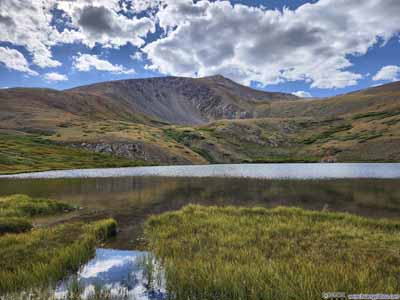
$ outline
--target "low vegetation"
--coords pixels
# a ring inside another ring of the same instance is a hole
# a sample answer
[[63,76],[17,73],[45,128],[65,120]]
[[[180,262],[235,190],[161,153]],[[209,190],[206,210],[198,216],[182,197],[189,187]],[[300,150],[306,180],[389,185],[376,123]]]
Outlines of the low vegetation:
[[65,146],[40,137],[8,134],[4,134],[0,133],[0,174],[5,174],[62,169],[85,168],[120,167],[143,165],[143,162],[125,159],[107,154],[95,153]]
[[76,207],[68,204],[52,200],[39,198],[32,198],[26,195],[13,195],[0,198],[0,300],[2,295],[32,288],[39,289],[55,283],[69,273],[75,271],[94,254],[95,246],[116,233],[116,222],[111,219],[104,220],[89,224],[79,223],[73,223],[55,226],[50,228],[34,228],[32,222],[35,217],[53,215],[68,212],[76,209]]
[[255,208],[209,207],[190,205],[177,212],[171,212],[152,217],[146,222],[145,231],[151,249],[164,266],[169,299],[290,299],[303,300],[321,299],[322,292],[341,291],[348,293],[397,293],[400,289],[399,275],[400,255],[400,222],[384,220],[372,220],[347,214],[307,211],[296,208],[285,208],[281,207],[273,209]]
[[116,233],[116,222],[111,219],[107,219],[90,224],[75,223],[60,225],[50,228],[39,228],[27,233],[15,234],[8,234],[0,237],[0,295],[31,287],[45,286],[46,287],[57,282],[69,273],[75,271],[90,258],[95,254],[95,246]]
[[53,200],[32,198],[26,195],[13,195],[5,197],[0,197],[0,235],[6,233],[18,233],[30,230],[33,226],[30,219],[33,217],[57,214],[71,211],[77,208],[75,206]]

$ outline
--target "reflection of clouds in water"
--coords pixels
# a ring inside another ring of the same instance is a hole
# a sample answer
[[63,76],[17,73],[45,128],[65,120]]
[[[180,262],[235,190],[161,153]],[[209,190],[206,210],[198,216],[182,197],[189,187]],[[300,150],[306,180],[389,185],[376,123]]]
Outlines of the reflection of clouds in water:
[[90,298],[95,292],[95,287],[99,286],[104,290],[109,291],[112,296],[117,298],[133,300],[158,300],[165,299],[166,295],[164,277],[160,268],[156,265],[154,279],[151,285],[153,288],[149,291],[145,273],[144,262],[149,256],[149,252],[137,251],[130,251],[106,249],[97,249],[95,258],[88,262],[77,275],[60,284],[56,291],[55,295],[57,299],[66,299],[68,287],[76,279],[81,289],[81,297],[84,299]]
[[136,261],[146,255],[146,252],[134,251],[125,251],[102,249],[97,249],[96,253],[96,257],[87,264],[78,275],[83,278],[87,278],[96,277],[102,273],[109,272],[113,270],[116,271],[121,268],[133,268]]

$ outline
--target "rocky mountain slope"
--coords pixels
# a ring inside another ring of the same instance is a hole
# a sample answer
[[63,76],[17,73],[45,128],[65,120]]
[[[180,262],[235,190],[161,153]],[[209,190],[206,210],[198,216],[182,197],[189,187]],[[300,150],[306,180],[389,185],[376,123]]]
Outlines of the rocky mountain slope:
[[[327,99],[302,99],[286,94],[262,92],[242,86],[220,76],[197,79],[170,77],[116,81],[96,84],[63,91],[44,89],[6,89],[0,91],[0,140],[8,142],[0,143],[0,172],[10,172],[15,169],[22,171],[36,169],[42,164],[40,153],[45,149],[54,154],[46,164],[50,168],[66,168],[71,165],[71,155],[60,157],[61,153],[72,153],[68,149],[83,151],[80,155],[87,157],[94,152],[111,157],[108,166],[126,164],[126,160],[147,164],[191,164],[257,162],[380,161],[400,161],[400,82],[393,83]],[[33,155],[28,155],[25,151],[27,147]],[[117,162],[118,156],[125,161]]]
[[241,85],[221,76],[217,75],[198,79],[177,77],[166,77],[113,81],[80,87],[70,90],[70,92],[86,95],[93,95],[99,97],[107,97],[131,107],[133,110],[162,121],[174,124],[198,124],[221,119],[246,119],[258,116],[257,109],[258,105],[278,101],[299,99],[291,94],[265,92],[252,89]]

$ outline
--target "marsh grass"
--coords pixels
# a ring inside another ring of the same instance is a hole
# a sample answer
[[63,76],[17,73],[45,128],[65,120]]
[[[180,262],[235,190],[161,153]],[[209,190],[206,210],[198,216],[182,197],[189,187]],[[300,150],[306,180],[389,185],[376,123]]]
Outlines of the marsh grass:
[[77,208],[69,204],[53,200],[40,198],[32,198],[26,195],[17,194],[5,197],[0,197],[0,217],[31,217],[38,216],[51,215],[71,211]]
[[0,235],[6,233],[20,233],[25,232],[31,230],[33,226],[31,222],[28,220],[24,218],[12,217],[0,217]]
[[372,220],[347,214],[308,211],[297,208],[285,208],[281,207],[273,209],[255,208],[209,207],[190,205],[177,212],[171,212],[151,217],[145,225],[145,233],[149,241],[151,249],[164,268],[166,279],[166,287],[170,299],[239,299],[304,300],[321,299],[321,292],[338,291],[349,293],[397,293],[400,289],[400,222]]
[[71,211],[77,208],[76,207],[68,204],[48,199],[32,198],[26,195],[17,195],[19,194],[5,197],[0,197],[0,235],[6,233],[19,233],[29,231],[33,226],[31,222],[31,218],[41,216],[57,214]]
[[41,228],[35,229],[27,233],[15,234],[6,234],[0,238],[0,295],[32,287],[47,286],[56,282],[68,274],[75,271],[90,258],[94,255],[96,245],[100,243],[109,237],[116,234],[116,223],[112,218],[90,224],[75,223],[60,225],[50,228]]

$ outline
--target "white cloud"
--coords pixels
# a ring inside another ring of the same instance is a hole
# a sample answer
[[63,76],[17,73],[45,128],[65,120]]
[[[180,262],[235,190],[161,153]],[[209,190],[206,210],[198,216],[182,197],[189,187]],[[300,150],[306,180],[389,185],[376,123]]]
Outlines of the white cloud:
[[293,94],[293,95],[303,98],[309,98],[313,96],[308,92],[304,91],[298,91],[291,94]]
[[392,65],[387,65],[389,66],[382,67],[373,78],[374,81],[386,80],[387,81],[395,81],[399,80],[400,76],[400,66]]
[[78,41],[90,47],[94,46],[98,43],[106,47],[119,47],[129,43],[135,46],[140,46],[144,44],[144,38],[149,33],[155,31],[155,23],[150,17],[143,17],[139,18],[135,17],[129,18],[122,14],[117,13],[122,9],[126,11],[126,6],[116,0],[107,1],[103,0],[96,1],[59,1],[57,7],[65,12],[70,19],[73,29],[65,30],[57,35],[56,39],[61,42],[65,42]]
[[[119,47],[128,43],[140,47],[144,42],[143,38],[150,32],[155,30],[155,23],[150,17],[130,18],[118,13],[122,8],[118,0],[84,0],[80,1],[62,0],[0,0],[0,41],[23,46],[30,52],[34,64],[40,67],[59,67],[61,63],[53,58],[51,50],[53,46],[62,43],[70,44],[77,42],[93,47],[98,43],[105,47]],[[55,7],[63,12],[62,17],[57,16],[58,22],[67,26],[61,32],[53,25],[54,11]]]
[[0,63],[2,63],[9,69],[18,71],[26,73],[30,75],[38,75],[38,74],[35,70],[30,69],[28,61],[25,58],[20,52],[14,49],[11,49],[7,47],[0,47]]
[[100,59],[97,55],[81,54],[79,56],[74,58],[74,66],[78,71],[85,72],[89,71],[94,69],[100,71],[105,71],[114,73],[119,74],[133,74],[136,72],[132,69],[126,69],[120,65],[114,65],[108,61]]
[[161,0],[133,0],[135,1],[131,1],[131,3],[133,11],[137,12],[138,13],[151,9],[155,9],[161,4]]
[[[288,81],[303,81],[316,88],[340,88],[356,84],[364,76],[351,69],[351,55],[364,55],[370,48],[378,43],[387,41],[399,33],[400,0],[321,0],[303,5],[295,10],[286,8],[281,11],[230,3],[229,1],[193,0],[49,0],[0,0],[0,41],[24,46],[32,58],[32,63],[40,67],[56,67],[62,64],[52,56],[52,47],[59,44],[81,43],[89,47],[97,46],[117,48],[130,43],[139,48],[150,62],[146,69],[159,71],[163,73],[183,76],[202,76],[221,74],[246,84],[253,81],[265,85]],[[83,66],[119,73],[134,72],[106,61],[100,62],[82,61]],[[152,42],[146,45],[145,38],[156,30],[156,24],[163,30],[162,34]],[[25,70],[32,75],[36,73],[25,63]],[[8,68],[15,67],[15,63],[8,62]],[[132,58],[141,59],[138,53]],[[24,64],[20,63],[18,68],[23,68]],[[54,16],[56,7],[59,11]]]
[[45,80],[53,82],[63,81],[67,81],[68,79],[67,75],[58,73],[56,72],[49,72],[51,73],[46,73],[44,76]]
[[0,13],[5,21],[0,23],[0,41],[10,42],[12,44],[24,46],[32,55],[33,63],[41,67],[58,67],[61,63],[53,59],[50,48],[55,43],[48,38],[55,29],[49,25],[52,18],[52,14],[51,10],[56,0],[37,0],[33,1],[17,0],[0,0]]
[[256,80],[264,85],[299,80],[309,82],[312,88],[340,88],[357,84],[362,75],[348,69],[351,65],[348,55],[363,55],[380,39],[386,41],[399,32],[400,1],[396,0],[379,1],[375,0],[322,0],[313,4],[306,4],[295,10],[286,9],[279,11],[241,5],[233,5],[227,1],[214,1],[202,0],[195,3],[191,0],[168,0],[166,5],[157,15],[160,26],[165,30],[165,36],[147,45],[143,49],[153,64],[147,68],[158,70],[163,73],[185,76],[204,76],[219,73],[246,84]]
[[138,51],[134,53],[135,54],[130,55],[130,58],[133,60],[139,61],[143,61],[144,59],[144,54],[142,52]]

